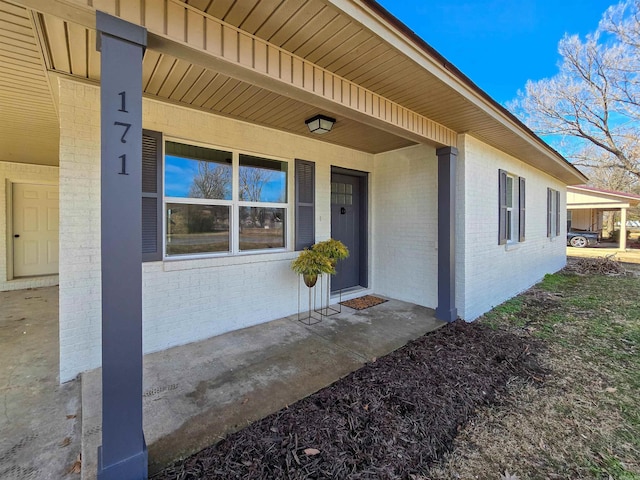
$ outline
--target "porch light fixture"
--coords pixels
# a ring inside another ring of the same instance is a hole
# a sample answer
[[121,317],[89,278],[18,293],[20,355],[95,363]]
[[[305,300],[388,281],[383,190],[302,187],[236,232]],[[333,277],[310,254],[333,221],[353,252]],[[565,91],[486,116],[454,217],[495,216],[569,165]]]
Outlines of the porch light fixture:
[[306,120],[305,122],[311,133],[318,134],[323,134],[327,133],[331,130],[333,126],[337,119],[331,118],[320,114]]

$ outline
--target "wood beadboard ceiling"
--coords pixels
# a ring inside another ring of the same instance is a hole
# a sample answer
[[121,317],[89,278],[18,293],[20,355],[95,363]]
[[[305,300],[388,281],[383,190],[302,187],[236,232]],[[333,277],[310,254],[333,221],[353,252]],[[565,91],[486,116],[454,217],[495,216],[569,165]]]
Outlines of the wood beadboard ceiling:
[[[319,65],[349,80],[360,82],[369,89],[395,95],[389,99],[408,102],[409,98],[425,96],[401,94],[406,88],[407,73],[420,68],[334,8],[319,0],[179,0],[189,5]],[[318,112],[332,116],[332,112],[322,110],[252,86],[248,84],[152,50],[147,50],[143,63],[143,86],[145,94],[178,102],[201,109],[299,134],[309,135],[303,121]],[[49,69],[98,82],[100,55],[95,48],[96,32],[50,15],[38,14],[49,57]],[[323,136],[321,140],[372,153],[378,153],[408,146],[416,143],[387,132],[340,117],[331,134]],[[441,83],[434,76],[429,76],[430,85],[422,85],[427,90],[432,90]],[[434,102],[441,111],[450,112],[438,102]],[[402,85],[393,84],[402,78]],[[446,100],[443,91],[439,96]],[[252,95],[249,99],[241,94]]]
[[[406,55],[325,0],[179,0],[314,63],[455,131],[467,133],[507,153],[535,164],[541,156],[540,147],[531,144],[518,135],[510,131],[501,123]],[[547,171],[560,178],[567,176],[566,167],[545,159]]]
[[[165,54],[148,49],[143,60],[143,90],[145,95],[168,100],[199,109],[302,135],[310,135],[304,121],[317,113],[332,114],[319,110],[315,107],[282,96]],[[97,32],[49,15],[37,15],[47,42],[49,69],[98,82],[100,77],[100,55],[95,48]],[[339,119],[331,133],[324,136],[322,140],[371,153],[377,153],[415,144],[410,141],[375,128],[346,119]],[[64,41],[53,41],[53,39],[64,39]]]
[[483,137],[484,131],[490,137],[494,135],[492,126],[479,127],[481,123],[489,121],[489,116],[475,107],[470,102],[395,48],[324,1],[292,0],[179,0],[297,55],[429,118],[458,132],[471,132],[476,136]]
[[59,132],[58,121],[40,51],[37,44],[29,12],[24,8],[12,5],[0,0],[0,113],[0,160],[13,162],[58,165]]

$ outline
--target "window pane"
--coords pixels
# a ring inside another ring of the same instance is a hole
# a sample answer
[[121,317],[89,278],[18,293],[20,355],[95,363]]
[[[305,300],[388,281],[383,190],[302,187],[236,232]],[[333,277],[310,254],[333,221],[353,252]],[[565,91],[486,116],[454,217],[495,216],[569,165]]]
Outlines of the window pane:
[[507,177],[506,192],[506,193],[507,198],[506,199],[507,207],[513,207],[513,178],[511,177]]
[[240,167],[239,172],[240,188],[239,197],[241,201],[287,203],[287,163],[279,161],[271,160],[245,155],[240,155]]
[[242,251],[285,247],[285,235],[284,220],[286,216],[286,209],[282,208],[240,207],[240,243],[239,247]]
[[166,256],[219,252],[229,252],[229,219],[230,207],[225,206],[195,205],[168,203],[166,207]]
[[172,142],[166,142],[165,171],[165,196],[185,198],[201,198],[231,200],[232,196],[232,154],[228,152]]

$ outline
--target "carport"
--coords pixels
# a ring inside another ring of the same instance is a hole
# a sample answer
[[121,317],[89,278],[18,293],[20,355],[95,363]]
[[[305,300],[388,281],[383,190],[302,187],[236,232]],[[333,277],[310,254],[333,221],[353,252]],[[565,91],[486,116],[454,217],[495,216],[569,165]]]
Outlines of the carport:
[[580,185],[580,186],[567,186],[567,229],[574,229],[596,231],[601,232],[603,228],[603,212],[620,212],[620,235],[619,250],[625,251],[627,247],[627,209],[640,205],[640,195],[601,189]]

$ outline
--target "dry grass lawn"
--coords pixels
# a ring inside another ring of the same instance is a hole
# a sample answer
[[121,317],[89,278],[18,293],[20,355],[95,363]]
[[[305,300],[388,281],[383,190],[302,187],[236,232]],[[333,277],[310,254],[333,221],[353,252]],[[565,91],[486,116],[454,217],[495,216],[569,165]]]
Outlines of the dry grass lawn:
[[[522,381],[513,381],[503,403],[480,412],[457,436],[453,450],[431,468],[427,479],[607,479],[625,480],[640,479],[640,276],[632,271],[622,275],[582,274],[564,271],[547,277],[535,287],[489,312],[480,321],[521,336],[541,339],[547,346],[539,358],[550,373],[538,387]],[[607,262],[600,259],[580,259],[584,266],[589,262]],[[592,271],[611,270],[596,264]]]

